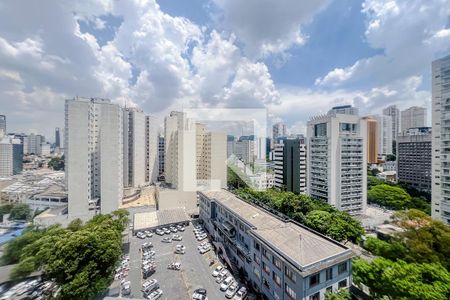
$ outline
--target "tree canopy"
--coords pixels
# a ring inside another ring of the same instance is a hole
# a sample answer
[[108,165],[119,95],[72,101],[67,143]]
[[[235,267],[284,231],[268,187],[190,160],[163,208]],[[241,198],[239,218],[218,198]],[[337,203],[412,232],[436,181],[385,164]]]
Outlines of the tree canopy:
[[372,186],[368,192],[368,201],[372,203],[376,203],[381,205],[387,207],[395,209],[402,209],[406,208],[411,201],[411,197],[405,190],[400,187],[383,184]]
[[65,166],[65,161],[63,157],[62,158],[58,157],[53,157],[48,163],[48,167],[54,170],[64,170]]
[[5,252],[7,263],[20,262],[12,272],[12,279],[19,279],[36,270],[42,270],[45,277],[52,279],[61,287],[60,299],[91,299],[105,290],[111,281],[114,269],[122,253],[122,232],[126,228],[128,220],[128,212],[121,210],[105,215],[98,215],[83,225],[79,219],[75,220],[65,229],[58,226],[54,226],[44,229],[32,228],[23,235],[10,243],[7,247]]
[[12,220],[24,220],[22,221],[29,220],[31,217],[31,210],[27,204],[16,204],[14,205],[13,205],[9,213],[9,219]]
[[344,212],[339,211],[327,203],[313,199],[308,196],[302,194],[298,195],[291,192],[282,192],[273,190],[261,191],[256,191],[248,188],[235,191],[242,199],[253,202],[257,202],[286,215],[294,220],[307,226],[338,241],[351,241],[355,242],[359,240],[364,233],[363,229],[360,222]]
[[447,300],[450,294],[450,275],[448,271],[439,264],[432,264],[407,263],[401,260],[394,262],[384,258],[375,258],[372,262],[368,262],[361,259],[355,259],[353,263],[353,281],[358,285],[362,283],[369,287],[371,294],[375,300],[385,297],[389,299],[428,300]]

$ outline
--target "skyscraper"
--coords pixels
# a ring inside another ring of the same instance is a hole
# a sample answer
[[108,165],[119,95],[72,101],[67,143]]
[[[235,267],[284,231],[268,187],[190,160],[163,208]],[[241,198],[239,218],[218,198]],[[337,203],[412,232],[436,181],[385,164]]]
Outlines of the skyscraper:
[[378,120],[372,117],[366,117],[367,125],[367,163],[370,164],[375,164],[377,163],[378,155],[378,146],[379,142],[378,135]]
[[305,193],[307,185],[306,180],[306,146],[304,138],[300,139],[301,138],[292,139],[288,138],[275,145],[274,157],[275,165],[275,184],[277,188],[291,192],[300,193]]
[[0,178],[5,177],[9,177],[18,174],[22,172],[23,152],[23,146],[21,143],[20,139],[16,139],[11,137],[6,136],[0,139]]
[[56,127],[55,130],[55,147],[60,148],[61,144],[60,129],[61,128]]
[[109,100],[94,98],[76,98],[65,101],[65,118],[66,178],[68,193],[68,212],[71,219],[79,217],[85,219],[97,213],[109,213],[117,209],[122,201],[123,192],[123,111],[118,105],[112,104]]
[[402,111],[401,114],[401,132],[407,131],[408,129],[412,128],[425,127],[426,125],[426,108],[414,106]]
[[165,152],[165,140],[163,136],[159,135],[158,140],[158,155],[159,173],[158,175],[160,176],[164,174],[164,170]]
[[165,119],[165,131],[164,135],[165,141],[165,162],[164,166],[165,170],[165,179],[166,183],[170,184],[172,188],[184,191],[195,191],[197,187],[196,176],[196,137],[195,124],[192,120],[187,118],[186,114],[182,112],[177,112],[173,111]]
[[132,187],[136,188],[142,186],[146,183],[146,170],[145,166],[146,146],[145,132],[146,126],[146,122],[145,115],[142,110],[140,110],[133,108],[125,108],[123,111],[123,144],[124,148],[123,153],[123,160],[124,164],[123,169],[124,179],[123,183],[125,187]]
[[450,154],[450,87],[450,56],[445,57],[432,62],[432,68],[432,164],[432,217],[440,219],[450,226]]
[[388,116],[390,116],[392,119],[392,138],[395,142],[397,137],[397,136],[400,131],[400,114],[398,109],[396,105],[391,105],[384,109],[383,108],[382,114]]
[[273,125],[273,139],[275,140],[278,138],[282,137],[286,137],[287,135],[287,131],[286,126],[284,123],[278,122]]
[[334,206],[338,209],[353,214],[359,214],[364,213],[367,202],[367,121],[359,118],[357,110],[349,105],[333,107],[326,115],[313,117],[307,124],[307,192],[311,197],[325,201]]
[[378,155],[384,157],[384,158],[388,155],[394,154],[392,149],[393,143],[393,138],[392,133],[393,135],[392,127],[393,123],[392,121],[392,117],[387,115],[378,115],[373,117],[376,118],[377,122],[378,150]]
[[0,137],[7,134],[6,127],[6,116],[4,115],[0,115]]

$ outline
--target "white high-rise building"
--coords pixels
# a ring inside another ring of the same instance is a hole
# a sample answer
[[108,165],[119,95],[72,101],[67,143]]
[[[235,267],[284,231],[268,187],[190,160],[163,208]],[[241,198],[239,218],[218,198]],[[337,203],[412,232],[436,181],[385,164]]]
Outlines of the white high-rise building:
[[425,127],[426,125],[426,108],[414,106],[411,107],[405,110],[401,111],[401,132],[405,132],[409,129],[412,128]]
[[121,107],[112,103],[108,100],[93,98],[77,98],[66,100],[65,107],[65,131],[66,163],[65,168],[68,193],[68,211],[70,219],[79,218],[85,219],[97,213],[109,213],[119,208],[123,195],[123,112]]
[[152,183],[156,182],[159,174],[159,167],[160,169],[159,160],[159,141],[157,119],[153,116],[147,115],[145,118],[146,123],[145,134],[145,139],[146,147],[145,145],[146,152],[145,156],[146,180],[147,183]]
[[6,124],[7,126],[6,117],[5,115],[0,115],[0,138],[1,138],[5,135],[7,134],[7,129]]
[[165,118],[165,131],[164,135],[165,139],[165,162],[164,166],[165,170],[165,181],[172,186],[172,188],[184,191],[196,191],[197,186],[196,177],[196,138],[195,123],[191,120],[187,118],[185,113],[181,112],[171,112],[170,115]]
[[280,122],[273,124],[273,139],[276,139],[282,137],[286,137],[287,135],[287,129],[285,124],[281,122]]
[[450,226],[450,55],[432,62],[432,177],[432,217],[439,219]]
[[259,160],[266,160],[266,159],[267,139],[264,137],[258,137],[256,140],[256,159]]
[[393,150],[392,148],[393,144],[392,127],[393,122],[392,121],[392,117],[387,115],[378,115],[373,117],[377,120],[377,127],[378,149],[378,154],[381,156],[385,156],[393,154]]
[[143,111],[133,108],[125,108],[123,111],[123,160],[124,164],[123,168],[124,182],[123,180],[124,187],[132,187],[136,188],[146,184],[146,169],[145,165],[146,153],[146,139],[145,135],[146,129],[146,117]]
[[22,171],[23,153],[23,147],[20,140],[9,136],[0,137],[0,178],[5,177],[9,177],[18,174]]
[[41,135],[37,135],[33,133],[32,133],[25,137],[24,138],[24,154],[30,154],[41,155],[42,151],[41,146],[45,140],[45,138]]
[[326,115],[313,117],[307,124],[307,192],[311,197],[325,201],[339,209],[354,215],[364,213],[367,205],[367,121],[359,118],[357,109],[347,105],[332,108]]
[[274,145],[274,148],[272,152],[272,159],[274,163],[274,187],[279,188],[277,189],[282,189],[284,188],[284,184],[283,177],[284,179],[283,170],[283,163],[284,145],[283,143],[279,143]]
[[234,149],[234,153],[240,160],[246,164],[249,164],[254,163],[255,159],[255,143],[253,140],[249,139],[243,139],[235,142]]
[[392,138],[395,142],[400,131],[400,114],[399,110],[396,105],[391,105],[384,109],[383,108],[382,114],[384,115],[391,116],[392,120]]
[[207,185],[214,189],[226,188],[227,184],[227,170],[226,166],[227,154],[227,137],[225,133],[208,131],[205,125],[197,122],[196,126],[197,170],[197,178],[198,184]]

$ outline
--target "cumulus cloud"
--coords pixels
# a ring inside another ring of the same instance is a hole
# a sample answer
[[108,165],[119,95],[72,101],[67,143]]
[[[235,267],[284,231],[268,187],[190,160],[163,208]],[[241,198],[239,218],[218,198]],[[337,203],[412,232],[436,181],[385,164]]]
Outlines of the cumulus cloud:
[[328,4],[329,0],[302,1],[296,0],[281,0],[277,1],[267,0],[248,0],[244,1],[236,0],[212,0],[219,7],[219,20],[225,28],[235,33],[238,37],[245,45],[245,52],[251,57],[263,57],[272,54],[279,54],[284,52],[293,46],[303,44],[307,38],[301,31],[301,25],[311,20],[313,16]]
[[351,84],[357,82],[370,80],[372,84],[385,84],[391,81],[420,74],[424,69],[428,67],[437,54],[444,52],[450,48],[450,35],[447,26],[450,13],[450,2],[446,0],[431,0],[427,1],[415,0],[366,0],[362,6],[362,12],[366,17],[366,26],[365,37],[368,44],[375,49],[382,49],[384,53],[379,55],[358,60],[353,65],[342,68],[336,68],[324,76],[316,80],[316,85],[323,86],[339,86]]

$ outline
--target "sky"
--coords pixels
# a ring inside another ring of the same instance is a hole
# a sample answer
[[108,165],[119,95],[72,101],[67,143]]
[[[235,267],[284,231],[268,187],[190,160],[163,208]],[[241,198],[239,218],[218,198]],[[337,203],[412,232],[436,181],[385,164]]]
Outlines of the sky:
[[137,106],[161,118],[172,110],[187,108],[267,108],[269,124],[283,120],[291,133],[304,133],[306,123],[311,116],[326,113],[333,105],[350,104],[358,106],[361,115],[378,114],[384,106],[395,104],[401,109],[416,105],[431,108],[431,61],[450,54],[450,0],[223,0],[129,0],[125,1],[113,0],[83,1],[57,0],[29,1],[0,1],[0,114],[7,114],[8,132],[41,133],[53,140],[54,127],[64,127],[64,100],[78,96],[108,98],[122,105]]

